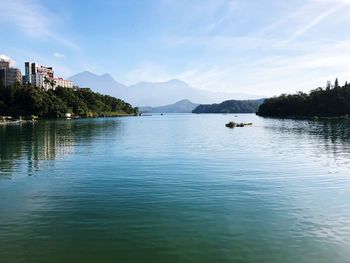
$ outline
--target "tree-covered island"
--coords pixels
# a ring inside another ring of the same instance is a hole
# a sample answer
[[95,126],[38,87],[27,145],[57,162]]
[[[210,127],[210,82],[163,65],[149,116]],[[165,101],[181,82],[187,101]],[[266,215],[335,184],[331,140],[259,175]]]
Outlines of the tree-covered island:
[[346,82],[344,86],[340,86],[336,78],[335,84],[331,85],[328,81],[327,88],[317,88],[309,93],[299,92],[296,94],[289,95],[285,94],[265,100],[263,104],[259,108],[257,115],[267,117],[283,117],[289,118],[293,117],[297,118],[302,117],[341,117],[350,115],[350,85]]
[[192,112],[193,113],[198,113],[196,114],[205,113],[256,113],[259,107],[263,102],[266,99],[259,99],[257,100],[228,100],[221,103],[216,104],[202,104],[196,107]]
[[17,84],[9,88],[0,87],[0,116],[11,116],[16,118],[20,116],[27,117],[34,115],[43,118],[60,118],[65,117],[67,113],[73,116],[88,117],[111,116],[137,115],[138,109],[121,100],[107,95],[103,95],[93,92],[89,89],[77,89],[57,87],[58,88],[46,90],[32,85]]

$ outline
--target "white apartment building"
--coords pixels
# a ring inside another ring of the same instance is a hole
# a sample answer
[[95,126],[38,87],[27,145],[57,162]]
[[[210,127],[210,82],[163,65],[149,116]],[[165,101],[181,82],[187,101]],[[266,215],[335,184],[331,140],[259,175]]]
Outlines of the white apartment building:
[[65,80],[62,78],[55,78],[54,81],[55,81],[55,85],[54,88],[58,87],[69,88],[73,88],[73,82],[69,80]]
[[24,80],[28,83],[32,84],[38,87],[42,88],[46,90],[50,89],[54,89],[59,86],[61,87],[68,88],[73,88],[73,82],[68,80],[64,80],[63,78],[55,78],[54,75],[54,71],[53,67],[48,67],[39,65],[35,63],[25,62],[25,74]]
[[[42,74],[32,74],[31,77],[31,84],[36,85],[34,86],[42,88],[46,90],[53,88],[55,88],[55,86],[51,79],[46,76]],[[52,84],[54,85],[51,85]]]

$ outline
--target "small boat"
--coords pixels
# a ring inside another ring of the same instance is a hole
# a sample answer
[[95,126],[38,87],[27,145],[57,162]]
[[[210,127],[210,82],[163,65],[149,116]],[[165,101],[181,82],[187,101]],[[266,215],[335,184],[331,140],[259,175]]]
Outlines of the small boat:
[[228,123],[225,125],[225,126],[229,128],[239,127],[250,126],[253,124],[251,123],[236,123],[232,121]]
[[231,121],[232,122],[227,123],[225,126],[229,128],[232,128],[236,127],[237,124],[236,123]]

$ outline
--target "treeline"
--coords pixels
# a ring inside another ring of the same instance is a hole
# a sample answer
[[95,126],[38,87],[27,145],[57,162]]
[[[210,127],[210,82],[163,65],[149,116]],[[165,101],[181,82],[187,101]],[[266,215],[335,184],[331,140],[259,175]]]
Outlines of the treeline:
[[284,94],[278,97],[267,99],[259,108],[257,114],[261,116],[282,117],[310,117],[314,116],[321,117],[332,117],[345,116],[350,114],[350,84],[347,83],[343,86],[339,86],[337,79],[334,85],[328,83],[326,88],[320,88],[313,90],[308,94],[302,92],[292,95],[288,95]]
[[47,91],[31,85],[23,85],[17,84],[11,88],[0,88],[0,115],[12,116],[15,117],[22,116],[27,117],[33,115],[44,118],[58,118],[65,117],[66,113],[71,113],[72,115],[84,117],[110,116],[125,115],[132,115],[137,114],[137,108],[132,107],[131,105],[119,99],[107,95],[103,95],[93,92],[89,89],[74,89],[58,87],[54,90],[49,90]]
[[192,112],[195,113],[256,113],[260,105],[263,103],[264,99],[260,99],[258,100],[230,100],[217,104],[202,104],[195,108]]

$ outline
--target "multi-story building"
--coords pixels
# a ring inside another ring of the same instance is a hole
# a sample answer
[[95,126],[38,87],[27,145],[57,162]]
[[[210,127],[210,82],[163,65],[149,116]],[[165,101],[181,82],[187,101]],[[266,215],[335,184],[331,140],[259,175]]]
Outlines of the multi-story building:
[[54,77],[54,69],[52,67],[38,66],[37,65],[35,73],[38,74],[43,75],[50,79],[53,79]]
[[25,62],[25,74],[23,78],[23,82],[28,84],[31,83],[32,83],[31,77],[32,75],[32,68],[30,64],[30,62]]
[[47,67],[39,65],[36,63],[25,62],[25,77],[26,83],[30,83],[38,87],[40,87],[46,90],[50,89],[54,89],[59,86],[69,88],[73,88],[73,82],[68,80],[64,80],[63,78],[55,78],[54,75],[54,69],[51,67]]
[[32,84],[37,87],[43,88],[47,90],[50,88],[50,81],[45,75],[37,74],[32,74],[31,77],[31,84]]
[[54,79],[55,83],[55,88],[58,87],[69,88],[73,88],[73,82],[69,80],[65,80],[62,78],[56,78]]
[[0,69],[9,68],[10,66],[10,62],[4,59],[0,59]]
[[0,59],[0,86],[5,87],[10,87],[14,85],[16,83],[21,83],[22,81],[21,71],[20,70],[16,68],[12,68],[9,61],[2,59]]
[[38,87],[43,88],[46,90],[51,89],[49,88],[54,88],[54,69],[51,67],[47,67],[39,65],[36,63],[32,63],[26,62],[25,65],[26,71],[26,75],[28,72],[28,76],[27,74],[25,78],[31,81],[27,83],[30,83]]

